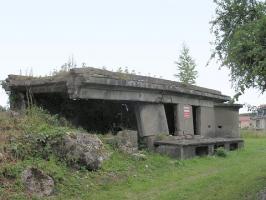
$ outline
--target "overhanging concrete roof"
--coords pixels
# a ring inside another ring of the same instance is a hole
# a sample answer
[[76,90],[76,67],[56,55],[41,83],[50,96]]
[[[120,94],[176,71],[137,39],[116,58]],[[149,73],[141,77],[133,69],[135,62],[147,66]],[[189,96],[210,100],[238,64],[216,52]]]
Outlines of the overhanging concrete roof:
[[[188,85],[173,81],[162,79],[130,74],[114,72],[90,67],[86,68],[76,68],[72,69],[68,72],[61,72],[54,76],[44,77],[29,77],[13,75],[9,75],[6,81],[6,90],[12,90],[12,89],[24,91],[26,88],[30,88],[33,93],[42,93],[59,92],[68,94],[70,98],[74,99],[88,96],[88,94],[82,95],[84,91],[90,89],[90,93],[97,90],[108,91],[124,92],[129,91],[141,91],[142,93],[149,92],[171,95],[175,95],[196,96],[202,99],[212,99],[222,103],[230,100],[230,96],[222,95],[220,91],[205,88],[192,85]],[[101,98],[108,96],[107,94]]]

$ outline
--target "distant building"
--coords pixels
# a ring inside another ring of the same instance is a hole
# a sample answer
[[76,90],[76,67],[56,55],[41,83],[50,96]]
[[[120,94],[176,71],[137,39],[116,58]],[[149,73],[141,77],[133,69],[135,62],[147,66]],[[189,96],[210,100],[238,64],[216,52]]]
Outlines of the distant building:
[[253,120],[254,128],[257,130],[266,131],[266,104],[262,105],[260,105],[255,115],[251,117],[252,122]]
[[251,118],[252,117],[252,113],[242,113],[244,114],[240,114],[239,117],[239,128],[244,129],[250,129],[254,128],[254,124]]

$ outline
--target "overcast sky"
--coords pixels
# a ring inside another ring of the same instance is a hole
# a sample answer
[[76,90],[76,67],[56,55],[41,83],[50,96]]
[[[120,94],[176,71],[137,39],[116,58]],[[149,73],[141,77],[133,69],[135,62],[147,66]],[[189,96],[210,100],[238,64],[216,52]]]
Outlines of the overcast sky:
[[[61,0],[47,0],[43,1],[29,0],[11,0],[1,1],[0,14],[0,80],[5,79],[8,74],[19,74],[21,70],[23,74],[32,69],[35,76],[49,74],[53,69],[58,68],[68,60],[69,56],[73,55],[78,65],[84,62],[89,66],[116,70],[119,67],[125,67],[145,75],[152,75],[161,76],[166,79],[176,80],[173,76],[176,72],[175,62],[183,42],[187,44],[190,49],[191,56],[195,59],[199,76],[197,80],[197,85],[219,90],[224,94],[232,96],[234,92],[231,86],[228,70],[224,69],[218,70],[219,65],[213,61],[209,67],[205,66],[211,54],[211,47],[210,43],[212,39],[209,22],[214,16],[215,6],[211,0],[198,1],[186,0],[98,0],[77,0],[73,1]],[[248,103],[254,105],[266,103],[266,95],[261,95],[257,90],[249,90],[245,95],[241,97],[239,103]],[[0,105],[6,105],[8,99],[4,92],[1,88],[0,93]]]

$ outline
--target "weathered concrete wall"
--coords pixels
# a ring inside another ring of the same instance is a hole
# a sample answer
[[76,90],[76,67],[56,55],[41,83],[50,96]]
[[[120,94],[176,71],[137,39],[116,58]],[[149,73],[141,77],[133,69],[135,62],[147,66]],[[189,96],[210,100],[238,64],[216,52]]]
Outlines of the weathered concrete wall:
[[[192,107],[191,105],[184,104],[182,103],[178,103],[176,107],[176,127],[177,133],[175,134],[179,135],[194,134],[193,126],[193,122]],[[190,116],[188,117],[183,116],[185,115],[184,110],[186,106],[189,110],[190,114]]]
[[240,137],[239,126],[239,113],[238,108],[228,107],[215,107],[215,120],[216,128],[215,126],[216,137],[232,137],[236,138]]
[[198,127],[199,135],[206,137],[215,137],[215,117],[214,108],[210,107],[198,107]]
[[86,99],[96,99],[115,100],[136,101],[140,102],[161,103],[180,103],[192,105],[199,106],[213,107],[214,101],[206,99],[200,99],[196,96],[190,95],[185,95],[178,93],[170,93],[166,91],[162,92],[159,92],[155,90],[142,89],[138,88],[125,88],[117,86],[108,86],[110,87],[104,86],[98,86],[100,85],[95,86],[85,85],[87,86],[82,86],[79,90],[75,90],[75,98]]
[[183,148],[179,146],[169,145],[159,145],[154,148],[154,151],[158,153],[163,155],[167,155],[173,158],[183,159]]
[[155,141],[155,149],[154,149],[157,153],[169,155],[171,157],[181,159],[186,159],[191,158],[195,156],[200,156],[213,155],[215,152],[217,148],[222,147],[229,151],[235,150],[243,147],[244,145],[244,141],[240,139],[230,138],[225,139],[219,138],[211,138],[213,139],[208,138],[210,139],[205,139],[199,140],[201,139],[181,141],[175,140],[167,140]]
[[137,104],[135,107],[136,116],[139,134],[141,137],[154,136],[161,134],[169,134],[168,128],[167,121],[163,104],[147,104],[143,103],[145,104]]
[[13,110],[17,111],[21,111],[25,110],[27,106],[26,103],[26,98],[24,94],[20,92],[18,92],[12,91],[9,98],[10,104],[10,109]]

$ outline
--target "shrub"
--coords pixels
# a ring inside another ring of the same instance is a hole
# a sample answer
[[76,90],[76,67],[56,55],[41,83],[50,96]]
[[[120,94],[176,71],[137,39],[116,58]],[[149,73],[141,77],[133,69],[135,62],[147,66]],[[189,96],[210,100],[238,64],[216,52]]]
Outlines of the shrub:
[[215,154],[216,155],[220,157],[226,157],[228,153],[227,152],[223,147],[220,147],[216,149]]
[[12,164],[8,164],[4,166],[1,168],[0,169],[0,178],[1,176],[6,178],[9,179],[14,179],[20,176],[21,171],[23,170],[22,166],[16,165],[15,166],[12,162]]
[[26,111],[26,114],[20,117],[20,120],[18,121],[17,128],[21,130],[21,133],[10,140],[10,143],[7,148],[12,155],[17,159],[23,159],[29,156],[39,157],[47,159],[52,152],[50,144],[51,142],[60,138],[66,134],[66,133],[72,129],[72,128],[68,122],[57,115],[51,115],[46,111],[40,108],[36,107],[32,107]]

